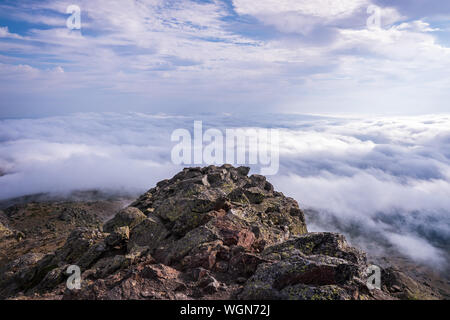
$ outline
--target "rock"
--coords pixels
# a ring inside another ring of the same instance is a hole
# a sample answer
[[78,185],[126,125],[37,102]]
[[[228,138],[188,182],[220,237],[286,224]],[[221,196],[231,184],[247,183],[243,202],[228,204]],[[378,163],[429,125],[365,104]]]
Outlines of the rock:
[[201,267],[196,268],[192,269],[191,273],[194,280],[195,281],[199,281],[204,277],[208,275],[209,275],[209,271]]
[[99,231],[85,228],[79,228],[71,233],[64,246],[53,253],[45,256],[30,268],[26,268],[16,275],[15,281],[17,282],[17,287],[23,290],[33,292],[43,292],[51,290],[64,280],[63,274],[69,265],[76,265],[83,269],[87,269],[101,257],[106,250],[106,246],[103,241],[106,235]]
[[84,273],[84,277],[88,277],[90,275],[92,278],[97,279],[104,278],[113,273],[117,271],[128,267],[133,262],[133,258],[128,256],[120,255],[116,255],[114,256],[108,257],[101,259],[92,266],[92,268]]
[[3,223],[1,224],[6,225],[9,219],[8,218],[6,214],[1,210],[0,211],[0,223]]
[[148,217],[138,209],[133,207],[129,207],[122,210],[117,214],[116,214],[114,218],[105,223],[103,227],[104,232],[108,233],[112,233],[116,228],[123,227],[127,227],[131,230],[138,225]]
[[228,271],[229,267],[229,263],[225,261],[218,261],[215,265],[215,271],[223,273],[226,273]]
[[[263,175],[248,176],[249,168],[225,165],[200,168],[186,168],[171,179],[164,180],[141,196],[127,208],[121,210],[101,228],[84,226],[73,230],[63,245],[45,256],[26,257],[0,268],[0,297],[12,297],[20,293],[21,297],[42,297],[50,294],[67,299],[240,299],[258,300],[275,299],[319,300],[382,299],[409,299],[431,297],[420,293],[426,291],[421,285],[401,272],[388,268],[383,270],[384,287],[380,290],[369,290],[365,281],[365,271],[368,266],[364,252],[350,246],[342,235],[334,233],[308,233],[303,212],[296,201],[276,191]],[[81,290],[72,291],[64,289],[65,271],[73,263],[81,268],[83,281]],[[84,218],[85,213],[78,210],[62,210],[57,220],[51,220],[45,230],[58,229],[61,221],[71,224]],[[22,214],[17,207],[8,210],[8,217]],[[6,228],[0,225],[0,233]]]
[[[190,231],[207,223],[216,217],[214,213],[222,209],[226,212],[234,208],[232,202],[238,203],[239,214],[241,219],[257,224],[261,224],[261,228],[268,232],[275,228],[284,233],[283,227],[287,226],[292,234],[297,235],[306,233],[306,226],[303,213],[294,200],[273,192],[273,186],[266,181],[265,177],[255,175],[248,177],[244,173],[249,171],[246,167],[235,168],[227,166],[217,167],[212,166],[204,168],[188,168],[176,175],[171,179],[158,184],[156,188],[150,190],[133,204],[144,212],[150,209],[157,217],[161,219],[169,230],[177,237],[182,237]],[[270,215],[275,215],[270,226],[266,218]],[[269,208],[277,208],[269,212],[274,214],[265,214]],[[208,185],[205,185],[204,180],[205,174],[208,178]],[[263,211],[264,217],[257,216]]]
[[240,284],[244,284],[247,280],[247,278],[245,277],[238,277],[236,280],[236,282]]
[[131,251],[133,247],[138,246],[144,247],[145,246],[152,250],[157,248],[162,240],[164,240],[168,234],[168,232],[164,225],[158,217],[152,214],[131,230],[130,235],[130,239],[128,245],[128,250]]
[[220,242],[216,241],[214,242],[201,244],[200,246],[191,252],[191,255],[185,256],[182,261],[183,268],[191,268],[202,267],[209,270],[213,269],[213,268],[216,263],[216,258],[220,244]]
[[172,268],[162,264],[157,264],[155,265],[148,265],[142,270],[141,275],[143,278],[152,279],[166,280],[167,279],[177,279],[179,275],[178,271]]
[[213,294],[219,291],[220,286],[221,287],[219,282],[213,277],[211,275],[207,275],[200,280],[198,284],[198,287],[202,288],[202,291],[207,294]]
[[0,239],[7,237],[9,237],[13,235],[13,231],[8,228],[5,226],[0,222]]
[[229,267],[229,271],[235,275],[240,276],[244,276],[248,277],[252,275],[256,271],[259,264],[263,263],[268,261],[254,254],[244,252],[234,255],[230,260]]
[[13,239],[17,241],[21,241],[22,240],[26,237],[24,233],[20,231],[16,230],[13,229],[8,227],[1,222],[0,223],[0,240],[3,239]]
[[113,232],[109,235],[106,237],[105,242],[108,246],[112,247],[119,246],[125,243],[129,240],[130,236],[130,231],[128,226],[124,226],[126,227],[121,227],[115,228]]
[[58,218],[60,220],[70,224],[80,224],[80,222],[82,222],[87,226],[93,226],[97,224],[99,222],[96,216],[88,213],[88,211],[83,209],[78,208],[74,208],[68,207],[70,208],[63,208]]
[[82,259],[89,260],[87,257],[93,251],[101,251],[104,246],[102,242],[105,238],[107,236],[96,229],[79,228],[72,232],[69,236],[64,246],[56,251],[56,259],[66,262],[68,264],[74,264]]
[[[248,280],[240,297],[244,299],[258,299],[262,296],[267,296],[276,299],[308,299],[313,297],[319,299],[350,299],[354,292],[358,291],[367,265],[364,253],[349,246],[342,235],[329,233],[314,233],[303,235],[280,244],[265,249],[262,256],[272,262],[260,263],[254,275]],[[318,289],[310,287],[320,287]]]
[[263,255],[269,258],[276,259],[282,259],[294,253],[302,253],[306,255],[316,255],[321,254],[343,259],[359,265],[365,265],[367,261],[365,253],[353,247],[349,246],[343,235],[335,233],[307,233],[309,234],[294,237],[278,245],[274,245],[264,250]]
[[[160,264],[154,264],[154,260],[147,258],[143,258],[138,263],[130,265],[127,269],[122,269],[101,279],[90,281],[84,281],[81,290],[66,290],[62,299],[69,300],[98,300],[153,299],[175,299],[181,295],[177,291],[180,286],[180,272],[168,266]],[[186,292],[190,295],[191,289],[186,285]]]
[[44,277],[39,283],[36,289],[39,291],[48,291],[52,290],[60,284],[67,278],[66,271],[69,266],[70,265],[63,265],[63,266],[56,268],[53,269],[47,273]]
[[220,287],[220,285],[217,281],[209,283],[206,287],[203,288],[203,292],[204,292],[208,294],[213,294],[219,291]]
[[439,299],[439,295],[432,292],[429,287],[419,283],[408,276],[402,272],[391,267],[382,270],[382,283],[385,287],[387,292],[391,295],[399,299],[406,300],[434,300]]

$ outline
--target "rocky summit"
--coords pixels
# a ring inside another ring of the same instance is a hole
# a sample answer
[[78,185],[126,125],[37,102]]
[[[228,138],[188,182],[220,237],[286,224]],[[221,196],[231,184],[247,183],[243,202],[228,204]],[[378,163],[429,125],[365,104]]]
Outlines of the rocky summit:
[[[276,299],[337,299],[341,300],[364,299],[388,299],[441,298],[409,277],[394,269],[383,269],[383,276],[387,279],[381,289],[368,289],[366,269],[368,265],[365,253],[349,245],[343,235],[332,233],[308,233],[305,217],[297,202],[279,192],[261,175],[248,175],[250,168],[225,165],[220,167],[186,168],[171,179],[162,181],[107,221],[96,224],[94,219],[88,223],[76,223],[80,220],[87,221],[85,216],[65,210],[58,214],[59,220],[69,219],[73,228],[64,243],[50,252],[28,252],[16,257],[5,257],[0,280],[0,298],[7,299],[243,299],[247,300]],[[0,212],[0,241],[26,242],[28,234],[8,228],[14,211]],[[66,283],[68,278],[67,269],[74,264],[81,269],[81,289],[68,289]]]

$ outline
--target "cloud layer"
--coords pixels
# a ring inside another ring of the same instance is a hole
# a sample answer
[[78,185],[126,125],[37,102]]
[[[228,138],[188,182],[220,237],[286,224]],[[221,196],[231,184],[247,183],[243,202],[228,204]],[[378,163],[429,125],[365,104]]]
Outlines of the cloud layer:
[[311,230],[330,230],[346,232],[357,243],[369,249],[389,247],[420,262],[443,268],[448,268],[450,229],[450,116],[423,116],[419,117],[337,120],[316,122],[310,126],[286,130],[283,140],[283,173],[273,179],[278,187],[300,201],[303,206],[314,210],[309,215]]
[[[158,181],[173,176],[181,167],[173,165],[170,159],[171,150],[175,143],[170,141],[172,131],[179,128],[192,130],[194,120],[203,120],[204,128],[213,127],[219,129],[242,127],[263,128],[278,128],[280,135],[280,172],[270,178],[276,188],[297,199],[303,208],[316,210],[308,213],[308,224],[311,230],[343,231],[358,245],[374,252],[383,252],[387,248],[398,251],[417,261],[431,264],[436,267],[445,268],[448,257],[450,228],[450,116],[441,115],[416,117],[350,118],[291,115],[262,115],[254,116],[234,115],[170,116],[162,114],[141,114],[91,113],[61,117],[1,120],[0,129],[0,168],[6,175],[0,177],[0,199],[42,192],[65,193],[75,190],[98,189],[113,192],[125,192],[136,195],[150,188]],[[255,165],[252,172],[259,172]]]

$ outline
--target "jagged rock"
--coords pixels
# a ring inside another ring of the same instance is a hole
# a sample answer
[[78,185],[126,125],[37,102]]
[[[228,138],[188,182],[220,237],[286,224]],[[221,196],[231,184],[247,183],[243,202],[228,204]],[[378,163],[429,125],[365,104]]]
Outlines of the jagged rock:
[[131,230],[138,225],[147,218],[139,209],[133,207],[129,207],[116,214],[114,218],[107,222],[103,227],[104,232],[108,233],[112,233],[116,228],[123,227],[127,227]]
[[[132,205],[147,213],[148,219],[131,231],[129,249],[135,245],[148,246],[153,250],[156,258],[161,257],[160,261],[169,264],[181,261],[185,267],[203,266],[209,269],[215,268],[217,250],[211,250],[206,244],[217,241],[224,247],[236,246],[242,247],[249,252],[258,252],[268,245],[281,242],[291,235],[301,235],[307,232],[303,214],[295,200],[273,191],[273,186],[262,176],[255,175],[247,177],[249,169],[245,167],[235,168],[228,166],[217,167],[212,166],[205,168],[187,168],[169,180],[165,180],[157,184],[157,187],[150,190]],[[218,259],[218,269],[224,270],[228,259]]]
[[93,226],[99,223],[98,219],[95,216],[88,213],[87,210],[82,209],[78,208],[72,208],[68,207],[70,208],[63,208],[58,218],[62,221],[63,221],[70,224],[75,224],[79,225],[82,222],[84,225],[89,226]]
[[[280,299],[303,299],[308,298],[312,295],[319,299],[336,298],[337,294],[345,300],[358,292],[366,266],[366,258],[363,252],[349,246],[342,235],[327,233],[311,233],[268,248],[261,255],[272,262],[260,264],[256,272],[245,285],[244,290],[240,297],[244,299],[259,299],[263,296]],[[346,287],[342,295],[342,289],[336,290],[335,286]],[[307,287],[320,287],[321,290],[312,289]],[[360,280],[355,282],[355,278]],[[325,291],[324,286],[328,286]]]
[[353,247],[349,246],[343,235],[335,233],[308,233],[308,234],[296,237],[286,241],[281,244],[272,246],[263,251],[263,255],[271,259],[281,260],[285,257],[290,257],[294,254],[315,255],[325,255],[346,260],[357,265],[365,265],[367,261],[365,253]]
[[62,299],[79,299],[102,300],[135,299],[176,299],[177,295],[176,292],[180,285],[180,272],[168,266],[160,264],[155,264],[151,257],[140,259],[139,263],[132,265],[127,269],[122,269],[101,279],[93,281],[87,280],[83,282],[81,290],[66,290]]
[[[67,238],[73,230],[83,227],[90,229],[100,227],[104,221],[112,216],[123,207],[125,200],[112,198],[106,201],[94,199],[90,196],[98,197],[97,193],[91,191],[89,200],[71,202],[56,200],[50,201],[50,196],[33,196],[7,201],[2,201],[0,205],[7,209],[0,211],[0,221],[4,226],[13,231],[13,235],[0,240],[0,266],[7,265],[25,254],[32,252],[46,254],[53,253],[65,244]],[[34,201],[45,201],[43,202],[32,202]]]
[[8,220],[8,219],[5,213],[1,210],[0,211],[0,223],[5,224],[7,224]]
[[143,220],[131,231],[130,238],[128,246],[129,252],[136,246],[147,247],[153,250],[159,246],[162,240],[164,240],[168,234],[168,232],[164,225],[158,217],[152,214]]
[[74,264],[80,261],[84,261],[84,264],[88,264],[96,258],[91,257],[92,255],[97,256],[99,252],[103,251],[105,247],[102,242],[106,236],[105,234],[96,229],[79,228],[70,234],[64,246],[56,251],[56,260],[63,261],[69,264]]
[[199,281],[198,285],[201,289],[202,287],[202,291],[208,294],[213,294],[219,291],[220,285],[220,283],[213,277],[209,275],[210,276],[205,277]]
[[[245,167],[235,168],[227,166],[217,167],[211,166],[204,168],[187,168],[169,180],[158,183],[157,187],[150,190],[131,205],[141,209],[144,213],[151,212],[161,219],[175,236],[181,237],[191,230],[206,223],[214,217],[213,212],[222,209],[228,211],[234,208],[236,213],[240,215],[243,220],[250,222],[257,222],[269,229],[273,227],[282,230],[285,225],[293,235],[306,234],[306,226],[303,215],[296,201],[273,191],[273,186],[262,176],[254,175],[249,177],[245,174],[250,169]],[[267,216],[273,217],[269,226]],[[242,194],[242,199],[237,195]],[[208,183],[205,183],[205,176]]]
[[128,226],[124,226],[126,227],[121,227],[115,228],[113,232],[109,235],[106,237],[105,242],[108,246],[112,247],[119,246],[125,243],[129,240],[130,235],[130,231]]
[[27,272],[23,270],[28,270],[44,257],[44,254],[36,253],[28,253],[1,267],[0,268],[0,298],[6,297],[13,293],[18,293],[21,289],[20,281],[19,280],[22,274]]
[[65,279],[65,272],[68,266],[72,264],[79,266],[81,268],[86,269],[92,264],[99,259],[106,249],[104,242],[105,234],[93,229],[81,228],[72,232],[68,238],[65,245],[53,253],[45,256],[34,265],[24,269],[20,272],[16,274],[14,279],[17,284],[17,288],[24,291],[30,290],[30,292],[52,290]]
[[[187,168],[170,179],[162,181],[139,198],[127,208],[120,211],[100,228],[80,228],[73,231],[63,246],[39,259],[30,257],[29,262],[15,262],[17,272],[0,278],[0,295],[10,297],[21,292],[25,296],[51,293],[65,299],[255,299],[378,299],[417,298],[420,287],[415,281],[395,271],[386,269],[383,275],[389,280],[381,290],[370,291],[364,280],[367,263],[365,253],[348,245],[344,237],[334,233],[307,233],[304,214],[295,200],[277,192],[264,176],[257,175],[247,176],[250,168],[225,165],[220,167]],[[72,264],[80,266],[82,273],[82,289],[73,291],[66,290],[63,284],[67,267]],[[82,217],[81,212],[68,210],[61,213],[58,218],[71,223]],[[11,209],[13,215],[17,210]]]

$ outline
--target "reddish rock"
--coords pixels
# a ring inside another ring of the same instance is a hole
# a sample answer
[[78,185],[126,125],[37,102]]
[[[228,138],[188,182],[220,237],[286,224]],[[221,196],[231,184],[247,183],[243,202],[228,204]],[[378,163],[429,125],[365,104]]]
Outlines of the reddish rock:
[[230,246],[235,245],[241,246],[247,249],[250,249],[255,241],[256,237],[255,237],[254,233],[247,229],[243,229],[242,226],[237,225],[231,221],[225,218],[221,219],[217,219],[214,223],[214,226],[218,229],[221,236],[223,240],[224,245]]

